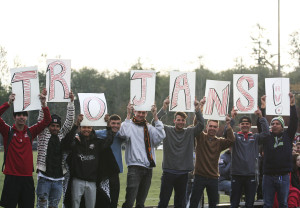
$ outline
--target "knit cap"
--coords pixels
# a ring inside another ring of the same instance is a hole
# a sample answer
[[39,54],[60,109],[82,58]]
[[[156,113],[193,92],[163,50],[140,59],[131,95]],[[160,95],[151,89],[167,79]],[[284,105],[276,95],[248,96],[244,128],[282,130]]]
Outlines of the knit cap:
[[279,117],[275,117],[272,119],[270,124],[272,125],[272,124],[274,120],[278,120],[281,124],[282,128],[284,128],[285,122],[284,124],[284,120],[280,115]]

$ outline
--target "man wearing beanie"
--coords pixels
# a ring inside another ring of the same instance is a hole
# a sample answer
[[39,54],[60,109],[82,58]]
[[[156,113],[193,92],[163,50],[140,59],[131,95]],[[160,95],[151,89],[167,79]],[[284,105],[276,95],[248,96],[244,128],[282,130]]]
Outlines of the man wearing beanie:
[[[253,207],[257,187],[255,175],[257,170],[257,165],[259,153],[259,143],[260,145],[269,133],[268,123],[266,119],[262,116],[262,113],[259,108],[255,112],[259,119],[260,124],[262,128],[262,132],[254,134],[250,131],[251,125],[251,121],[250,117],[246,116],[241,117],[239,121],[239,125],[240,131],[234,133],[236,139],[232,147],[232,155],[231,162],[232,160],[231,175],[231,195],[230,197],[231,207],[235,208],[239,207],[240,200],[243,189],[245,192],[245,207]],[[234,119],[238,112],[233,108],[231,114],[232,118],[231,123],[232,127],[234,124]]]
[[[37,164],[38,180],[36,192],[37,196],[37,207],[58,207],[59,202],[61,198],[63,187],[64,174],[66,173],[65,161],[63,158],[63,149],[61,143],[61,141],[65,136],[71,129],[73,125],[74,121],[75,108],[74,105],[74,96],[71,90],[70,95],[70,102],[68,102],[66,119],[63,126],[61,126],[61,118],[55,114],[51,116],[52,120],[48,127],[43,130],[37,137],[37,151],[38,149]],[[40,111],[39,114],[38,121],[42,120],[44,116],[43,111]]]
[[277,196],[279,207],[289,207],[287,202],[289,191],[290,181],[289,174],[292,170],[292,144],[298,125],[298,118],[295,105],[295,98],[293,94],[289,92],[290,100],[290,119],[288,129],[284,131],[284,121],[282,117],[276,117],[272,119],[271,124],[271,131],[268,136],[264,141],[263,146],[264,155],[263,174],[263,185],[264,207],[273,207],[275,192],[277,192]]

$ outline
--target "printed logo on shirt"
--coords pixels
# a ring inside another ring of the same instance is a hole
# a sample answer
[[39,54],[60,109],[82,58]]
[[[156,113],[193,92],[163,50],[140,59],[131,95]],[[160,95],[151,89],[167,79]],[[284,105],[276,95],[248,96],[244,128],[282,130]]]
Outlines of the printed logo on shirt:
[[95,145],[94,144],[90,144],[89,148],[92,149],[96,148],[95,147]]
[[78,156],[80,157],[81,161],[88,161],[96,159],[95,158],[95,156],[93,155],[85,155],[79,154]]
[[220,158],[219,160],[219,164],[223,164],[224,162],[224,160]]
[[275,141],[274,144],[274,148],[276,148],[280,146],[283,146],[283,140],[282,136],[280,137],[274,137]]
[[248,139],[249,141],[253,141],[254,140],[254,136],[249,136]]

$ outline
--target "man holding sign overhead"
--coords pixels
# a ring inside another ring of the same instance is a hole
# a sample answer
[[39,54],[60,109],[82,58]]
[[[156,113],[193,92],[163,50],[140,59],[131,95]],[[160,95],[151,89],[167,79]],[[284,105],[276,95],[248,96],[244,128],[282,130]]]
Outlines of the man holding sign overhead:
[[162,122],[158,120],[157,113],[157,109],[155,105],[152,106],[151,112],[152,112],[155,124],[155,127],[151,125],[146,121],[147,111],[138,111],[134,110],[134,116],[131,120],[131,114],[133,110],[133,104],[129,103],[127,107],[127,118],[122,124],[119,132],[121,137],[122,136],[126,137],[126,148],[125,157],[126,163],[128,167],[127,182],[126,194],[125,201],[122,207],[127,208],[132,208],[136,199],[136,207],[144,207],[144,203],[148,194],[149,189],[151,184],[152,174],[152,169],[156,166],[155,161],[155,154],[154,147],[160,143],[165,137],[165,133]]
[[[34,207],[35,196],[34,183],[32,176],[33,167],[32,140],[48,126],[51,121],[49,109],[46,105],[46,91],[39,96],[44,114],[44,119],[29,128],[26,124],[28,117],[28,111],[14,112],[13,116],[15,122],[12,127],[8,126],[0,117],[0,132],[3,136],[5,154],[4,158],[5,168],[3,172],[5,176],[0,205],[6,207],[26,207]],[[9,101],[0,106],[0,115],[2,115],[13,103],[15,99],[15,94],[11,94],[9,97]]]
[[[174,197],[174,206],[180,208],[185,207],[185,196],[188,178],[188,173],[194,169],[193,159],[194,141],[195,137],[201,133],[204,127],[204,119],[202,115],[200,110],[203,106],[205,102],[205,96],[200,102],[195,99],[194,103],[196,119],[197,119],[197,125],[191,127],[185,128],[187,115],[183,112],[176,112],[174,116],[174,122],[175,126],[163,125],[166,133],[166,137],[163,141],[163,149],[164,147],[163,156],[163,164],[162,162],[163,174],[161,179],[160,200],[158,206],[160,208],[167,207],[174,187],[175,196]],[[170,102],[168,97],[164,100],[162,109],[159,111],[158,116],[160,118],[165,115]]]

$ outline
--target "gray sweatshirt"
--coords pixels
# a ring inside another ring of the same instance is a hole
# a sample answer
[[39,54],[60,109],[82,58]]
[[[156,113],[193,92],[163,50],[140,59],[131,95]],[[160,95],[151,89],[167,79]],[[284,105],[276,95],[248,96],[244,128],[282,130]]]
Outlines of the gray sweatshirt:
[[[166,137],[163,141],[163,161],[162,166],[163,170],[171,170],[188,171],[192,171],[194,168],[193,160],[194,142],[194,137],[201,133],[204,127],[204,119],[200,111],[196,113],[197,125],[192,127],[185,128],[181,131],[176,131],[174,126],[163,125],[166,133]],[[160,118],[167,114],[162,108],[158,113],[158,117]]]

